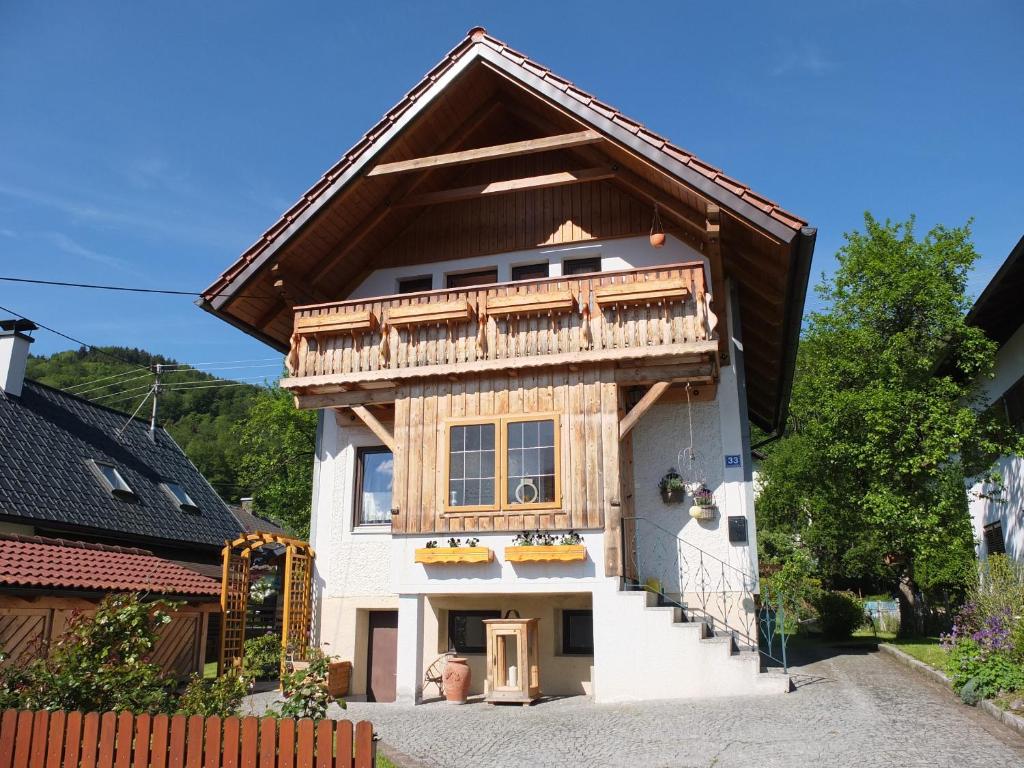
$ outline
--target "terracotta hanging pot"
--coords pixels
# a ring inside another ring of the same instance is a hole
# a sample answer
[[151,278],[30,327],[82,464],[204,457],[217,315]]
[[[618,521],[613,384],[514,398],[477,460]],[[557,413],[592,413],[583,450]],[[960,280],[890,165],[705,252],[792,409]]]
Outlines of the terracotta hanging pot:
[[660,248],[664,246],[666,237],[665,232],[654,232],[649,235],[650,245],[654,248]]
[[650,245],[654,248],[660,248],[664,246],[666,237],[659,213],[657,204],[655,204],[650,235],[649,234]]
[[451,657],[447,662],[442,676],[445,696],[448,703],[461,704],[466,704],[471,678],[471,671],[465,657]]

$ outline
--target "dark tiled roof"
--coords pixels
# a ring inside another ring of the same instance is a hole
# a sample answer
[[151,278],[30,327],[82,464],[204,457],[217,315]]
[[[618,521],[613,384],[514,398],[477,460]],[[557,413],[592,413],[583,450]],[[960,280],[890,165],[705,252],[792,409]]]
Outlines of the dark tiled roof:
[[222,292],[253,262],[265,251],[310,207],[331,190],[336,180],[384,137],[392,126],[450,69],[481,46],[495,52],[526,74],[535,76],[585,107],[589,116],[611,121],[663,154],[667,158],[681,163],[715,184],[721,191],[731,193],[791,230],[799,230],[806,222],[733,178],[655,133],[612,106],[605,103],[490,35],[483,28],[475,28],[415,86],[333,166],[212,285],[203,293],[207,301]]
[[256,514],[246,509],[240,505],[230,505],[230,510],[245,532],[267,532],[272,533],[287,534],[286,530],[269,519]]
[[[0,396],[0,515],[61,529],[99,531],[180,545],[210,545],[219,547],[241,533],[241,525],[165,430],[157,429],[154,441],[148,437],[148,424],[133,419],[120,437],[116,435],[128,418],[123,414],[26,379],[21,397]],[[89,459],[114,464],[137,497],[128,501],[113,497],[99,481],[90,466]],[[197,511],[183,511],[160,484],[166,480],[181,484],[198,507]]]
[[1002,347],[1024,323],[1024,304],[1021,300],[1024,295],[1024,236],[1017,243],[977,300],[967,316],[967,322],[983,329],[989,337]]
[[220,584],[178,564],[158,557],[145,550],[31,536],[0,534],[0,584],[23,587],[112,591],[138,591],[169,595],[215,596],[220,594]]

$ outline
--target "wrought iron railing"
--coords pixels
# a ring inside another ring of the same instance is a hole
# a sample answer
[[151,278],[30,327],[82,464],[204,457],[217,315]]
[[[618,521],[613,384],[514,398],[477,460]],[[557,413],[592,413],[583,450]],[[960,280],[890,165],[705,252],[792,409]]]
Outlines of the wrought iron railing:
[[739,649],[758,650],[766,658],[786,667],[784,620],[785,614],[781,596],[758,600],[758,580],[754,575],[711,554],[674,533],[643,517],[625,517],[623,531],[627,558],[625,577],[628,586],[657,594],[661,602],[681,607],[686,619],[706,622],[715,633],[730,633]]

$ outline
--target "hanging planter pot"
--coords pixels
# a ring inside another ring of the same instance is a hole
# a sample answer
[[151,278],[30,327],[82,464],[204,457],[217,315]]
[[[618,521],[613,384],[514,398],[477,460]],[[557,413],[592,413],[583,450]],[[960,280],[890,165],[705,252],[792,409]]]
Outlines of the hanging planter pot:
[[677,504],[681,503],[685,500],[686,492],[686,485],[682,478],[674,468],[664,475],[659,484],[659,489],[662,499],[665,504]]
[[650,245],[654,248],[660,248],[665,245],[666,237],[658,209],[657,203],[655,203],[651,229],[649,237]]
[[699,520],[708,520],[714,518],[716,510],[715,500],[712,492],[706,485],[702,484],[693,494],[694,503],[690,508],[689,513],[691,518]]

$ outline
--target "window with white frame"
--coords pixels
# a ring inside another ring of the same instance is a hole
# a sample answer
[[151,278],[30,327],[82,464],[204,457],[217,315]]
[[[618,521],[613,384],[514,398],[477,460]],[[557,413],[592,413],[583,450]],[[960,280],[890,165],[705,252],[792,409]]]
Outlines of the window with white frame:
[[357,450],[356,473],[355,525],[390,525],[391,519],[394,462],[392,452],[384,447],[366,447]]

